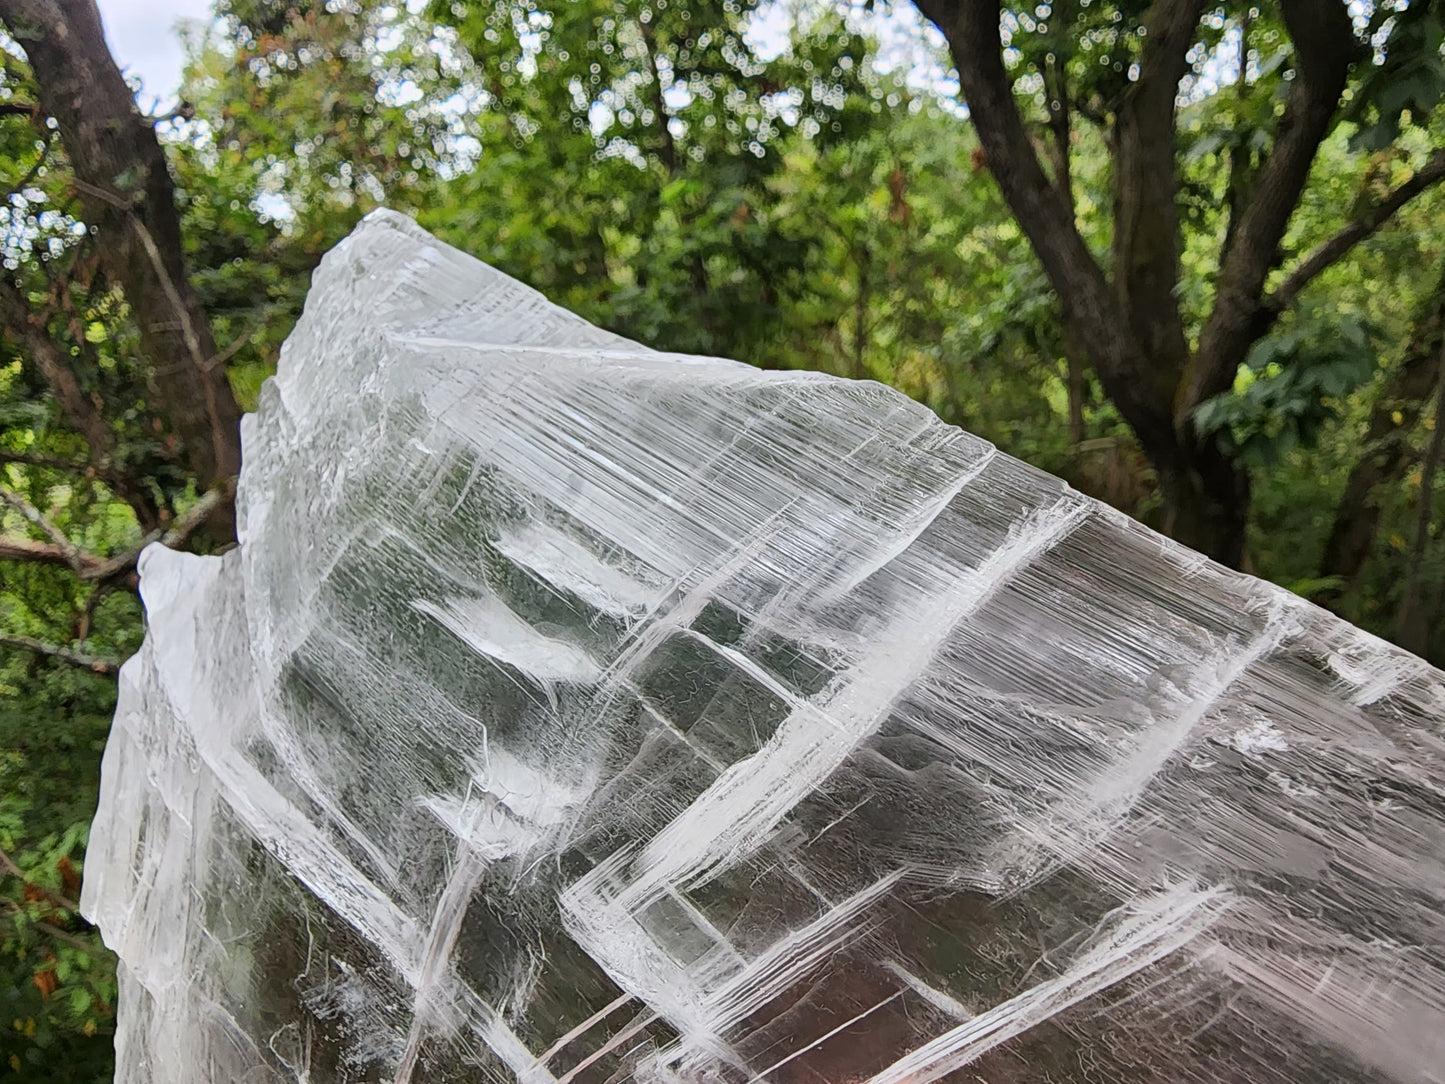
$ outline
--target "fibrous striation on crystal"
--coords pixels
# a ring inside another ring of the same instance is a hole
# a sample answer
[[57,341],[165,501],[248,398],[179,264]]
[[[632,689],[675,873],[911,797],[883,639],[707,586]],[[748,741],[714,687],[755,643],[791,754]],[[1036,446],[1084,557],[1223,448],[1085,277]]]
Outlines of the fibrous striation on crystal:
[[118,1079],[139,1084],[385,1082],[920,1084],[929,1081],[1445,1081],[1445,675],[1268,584],[1218,567],[967,434],[884,386],[655,352],[595,328],[389,212],[373,213],[321,263],[303,315],[244,430],[240,548],[220,558],[148,549],[140,566],[150,628],[142,651],[124,667],[82,902],[122,961]]

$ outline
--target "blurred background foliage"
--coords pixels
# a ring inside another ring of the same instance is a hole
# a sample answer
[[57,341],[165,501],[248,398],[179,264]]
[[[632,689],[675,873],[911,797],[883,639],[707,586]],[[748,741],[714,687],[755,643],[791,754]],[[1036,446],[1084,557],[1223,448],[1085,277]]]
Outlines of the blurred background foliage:
[[[250,410],[301,308],[313,266],[371,207],[389,205],[594,322],[653,346],[886,382],[1015,455],[1156,526],[1164,522],[1156,468],[1078,350],[1049,279],[990,173],[938,36],[903,4],[735,0],[217,0],[213,23],[189,31],[190,59],[176,112],[148,118],[169,158],[188,269],[238,404]],[[0,40],[0,173],[6,334],[0,342],[0,831],[0,1074],[33,1081],[109,1079],[115,964],[75,909],[118,662],[136,649],[143,631],[131,564],[140,543],[163,536],[203,549],[225,545],[186,519],[204,498],[158,405],[168,393],[77,202],[78,181],[19,44]],[[1198,429],[1247,473],[1249,498],[1243,565],[1439,662],[1445,659],[1445,554],[1437,430],[1445,317],[1445,188],[1426,187],[1315,277],[1240,363],[1231,388],[1194,412]],[[1181,253],[1176,296],[1188,335],[1201,332],[1235,214],[1271,144],[1293,73],[1290,37],[1273,4],[1202,6],[1174,121]],[[1440,5],[1417,0],[1359,9],[1360,48],[1339,113],[1319,148],[1275,262],[1295,261],[1386,202],[1445,146]],[[1138,75],[1143,3],[1079,0],[1005,10],[1006,59],[1016,102],[1040,156],[1056,155],[1060,108],[1078,231],[1106,268],[1112,251],[1113,109]]]

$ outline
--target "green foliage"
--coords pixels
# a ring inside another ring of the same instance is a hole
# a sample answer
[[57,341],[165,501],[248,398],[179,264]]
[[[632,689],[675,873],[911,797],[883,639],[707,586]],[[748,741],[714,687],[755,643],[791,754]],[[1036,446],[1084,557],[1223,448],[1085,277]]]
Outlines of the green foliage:
[[432,14],[450,24],[459,61],[474,82],[486,89],[487,105],[475,133],[481,149],[471,169],[445,181],[422,217],[425,224],[592,320],[664,348],[764,359],[788,304],[798,301],[819,238],[788,215],[776,185],[789,149],[803,142],[821,148],[848,143],[881,126],[890,87],[870,74],[869,45],[826,12],[795,32],[790,50],[767,60],[745,41],[745,21],[756,4],[591,1],[530,7],[500,2],[435,5]]
[[0,1075],[11,1070],[21,1079],[95,1081],[108,1072],[117,992],[113,957],[73,909],[98,782],[99,759],[114,701],[113,685],[105,679],[12,656],[0,664],[0,851],[18,870],[0,867]]
[[1314,445],[1326,423],[1338,418],[1346,397],[1374,377],[1379,345],[1377,333],[1366,321],[1351,316],[1305,309],[1288,320],[1285,325],[1256,343],[1230,392],[1206,401],[1196,411],[1195,420],[1201,434],[1215,436],[1253,468],[1273,467],[1288,450]]
[[[761,45],[750,29],[761,0],[433,0],[427,5],[373,1],[221,0],[219,26],[194,44],[183,93],[194,115],[161,123],[177,185],[187,259],[239,401],[250,409],[300,311],[314,263],[371,208],[385,202],[596,323],[657,347],[887,382],[1003,448],[1152,523],[1160,513],[1156,479],[1132,434],[1078,357],[1058,301],[952,100],[881,63],[860,4],[795,3],[783,37]],[[1433,501],[1414,466],[1381,488],[1378,544],[1357,585],[1320,575],[1320,556],[1367,426],[1433,284],[1419,273],[1445,255],[1445,195],[1429,192],[1326,272],[1249,355],[1233,388],[1198,409],[1199,428],[1235,453],[1251,475],[1251,569],[1306,595],[1349,589],[1344,615],[1388,635],[1420,501]],[[0,116],[0,181],[8,190],[2,258],[48,340],[58,345],[101,417],[108,451],[99,457],[40,374],[22,335],[0,339],[0,481],[90,554],[123,554],[194,499],[194,487],[156,422],[158,389],[145,383],[134,321],[117,288],[93,270],[96,239],[78,222],[62,146],[23,114]],[[0,872],[0,1078],[14,1054],[20,1080],[105,1080],[115,989],[112,962],[84,922],[54,898],[73,900],[115,686],[107,679],[58,660],[0,646],[0,846],[22,873]],[[1178,292],[1188,335],[1198,337],[1236,215],[1228,194],[1246,195],[1276,137],[1294,59],[1276,4],[1216,6],[1200,21],[1177,126],[1182,255]],[[1366,29],[1376,53],[1356,66],[1349,107],[1322,149],[1279,255],[1287,266],[1394,191],[1441,145],[1445,77],[1439,4],[1379,5]],[[1059,103],[1068,98],[1071,189],[1082,238],[1104,267],[1111,257],[1111,116],[1137,79],[1147,1],[1065,0],[1009,10],[1005,25],[1018,100],[1048,168]],[[139,604],[127,583],[96,592],[61,563],[0,562],[0,632],[103,658],[125,658],[143,633]],[[9,55],[0,74],[0,99],[35,100],[25,64]],[[0,535],[39,545],[47,536],[3,505]],[[1442,594],[1445,547],[1432,537],[1423,581]],[[1417,464],[1433,417],[1402,436]]]
[[1445,96],[1445,23],[1437,4],[1419,0],[1395,14],[1391,5],[1381,5],[1375,14],[1381,25],[1377,33],[1385,39],[1368,74],[1364,77],[1345,116],[1357,126],[1350,143],[1353,150],[1379,151],[1388,147],[1399,137],[1402,124],[1408,117],[1418,122],[1428,117]]

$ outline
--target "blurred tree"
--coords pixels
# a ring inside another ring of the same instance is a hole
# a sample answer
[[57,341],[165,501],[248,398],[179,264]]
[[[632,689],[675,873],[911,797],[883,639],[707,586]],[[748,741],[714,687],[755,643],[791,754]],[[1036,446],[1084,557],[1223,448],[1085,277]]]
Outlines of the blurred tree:
[[657,346],[766,361],[789,298],[797,298],[815,231],[791,228],[778,217],[773,183],[783,169],[785,148],[803,139],[823,148],[848,142],[883,125],[890,84],[869,67],[870,45],[827,8],[800,12],[783,49],[763,53],[746,31],[757,2],[596,0],[548,5],[490,1],[433,4],[432,15],[448,27],[470,81],[483,90],[477,160],[423,217],[447,236],[590,318]]
[[[1133,4],[1063,0],[1026,9],[1003,8],[997,0],[919,0],[918,6],[947,39],[987,164],[1057,291],[1080,360],[1092,367],[1158,472],[1169,534],[1236,566],[1243,558],[1250,492],[1248,467],[1217,433],[1226,420],[1205,408],[1230,390],[1252,350],[1313,280],[1425,189],[1445,178],[1445,150],[1434,149],[1407,178],[1386,191],[1363,190],[1336,231],[1270,286],[1320,146],[1341,121],[1359,125],[1359,147],[1390,145],[1406,118],[1424,119],[1445,89],[1439,16],[1430,0],[1378,6],[1357,28],[1341,0],[1285,0],[1238,9],[1185,0]],[[1206,308],[1191,314],[1181,283],[1181,107],[1195,92],[1221,122],[1213,147],[1195,144],[1195,154],[1223,156],[1228,165],[1213,223],[1220,245]],[[1070,180],[1073,129],[1081,122],[1102,129],[1112,166],[1112,235],[1107,259],[1095,255],[1079,229]],[[1025,119],[1027,110],[1043,116],[1050,136],[1047,170]],[[1235,75],[1230,88],[1210,87],[1231,62],[1225,43],[1233,43]]]
[[0,1070],[44,1080],[97,1080],[107,1073],[116,988],[113,960],[77,913],[82,860],[118,663],[140,639],[139,608],[131,591],[137,554],[147,541],[218,546],[235,538],[231,498],[239,462],[239,411],[202,302],[190,280],[171,173],[151,118],[143,116],[106,48],[94,0],[4,0],[0,8],[0,176],[5,184],[0,299],[5,334],[0,349],[0,961]]
[[[146,540],[213,549],[226,537],[226,415],[251,406],[301,308],[312,267],[370,208],[386,202],[592,320],[654,346],[886,381],[1002,447],[1137,515],[1394,636],[1401,612],[1431,659],[1445,658],[1445,502],[1437,498],[1440,275],[1444,253],[1438,2],[1385,5],[1345,29],[1327,0],[1257,6],[1078,2],[983,11],[975,4],[922,4],[949,29],[975,123],[963,124],[948,87],[880,59],[863,3],[640,0],[389,2],[385,0],[221,0],[216,23],[193,36],[181,111],[167,118],[139,115],[100,45],[90,0],[0,0],[0,20],[40,15],[0,43],[0,186],[5,186],[0,378],[0,1073],[13,1051],[29,1079],[102,1079],[114,987],[109,958],[72,908],[116,667],[140,641],[133,559]],[[54,40],[58,12],[81,20],[63,55]],[[758,15],[791,16],[763,38]],[[959,41],[969,18],[989,32]]]
[[[23,51],[34,75],[35,99],[28,120],[45,135],[53,122],[66,156],[80,219],[86,223],[85,243],[75,248],[93,257],[93,268],[121,289],[131,310],[152,375],[164,374],[165,391],[155,405],[181,444],[180,455],[202,489],[230,485],[240,468],[239,413],[222,368],[214,363],[218,352],[207,320],[187,275],[170,171],[151,123],[139,114],[130,90],[109,54],[95,0],[0,0],[0,20]],[[3,291],[7,325],[17,331],[31,321],[21,318],[28,301],[13,283]],[[234,532],[222,501],[216,526],[223,537]],[[33,363],[50,375],[50,366],[37,357]],[[56,280],[53,291],[62,292],[65,286]]]

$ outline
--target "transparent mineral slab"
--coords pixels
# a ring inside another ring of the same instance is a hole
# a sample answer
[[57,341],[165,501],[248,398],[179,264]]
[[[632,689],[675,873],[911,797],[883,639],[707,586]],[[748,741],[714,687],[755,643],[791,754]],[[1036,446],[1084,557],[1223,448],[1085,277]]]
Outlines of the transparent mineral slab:
[[1270,585],[1217,567],[876,385],[654,352],[596,329],[392,213],[376,212],[324,260],[279,370],[244,429],[241,548],[217,559],[149,549],[142,564],[149,637],[125,669],[86,872],[84,907],[122,959],[118,1079],[130,1082],[776,1083],[1445,1081],[1445,675]]

